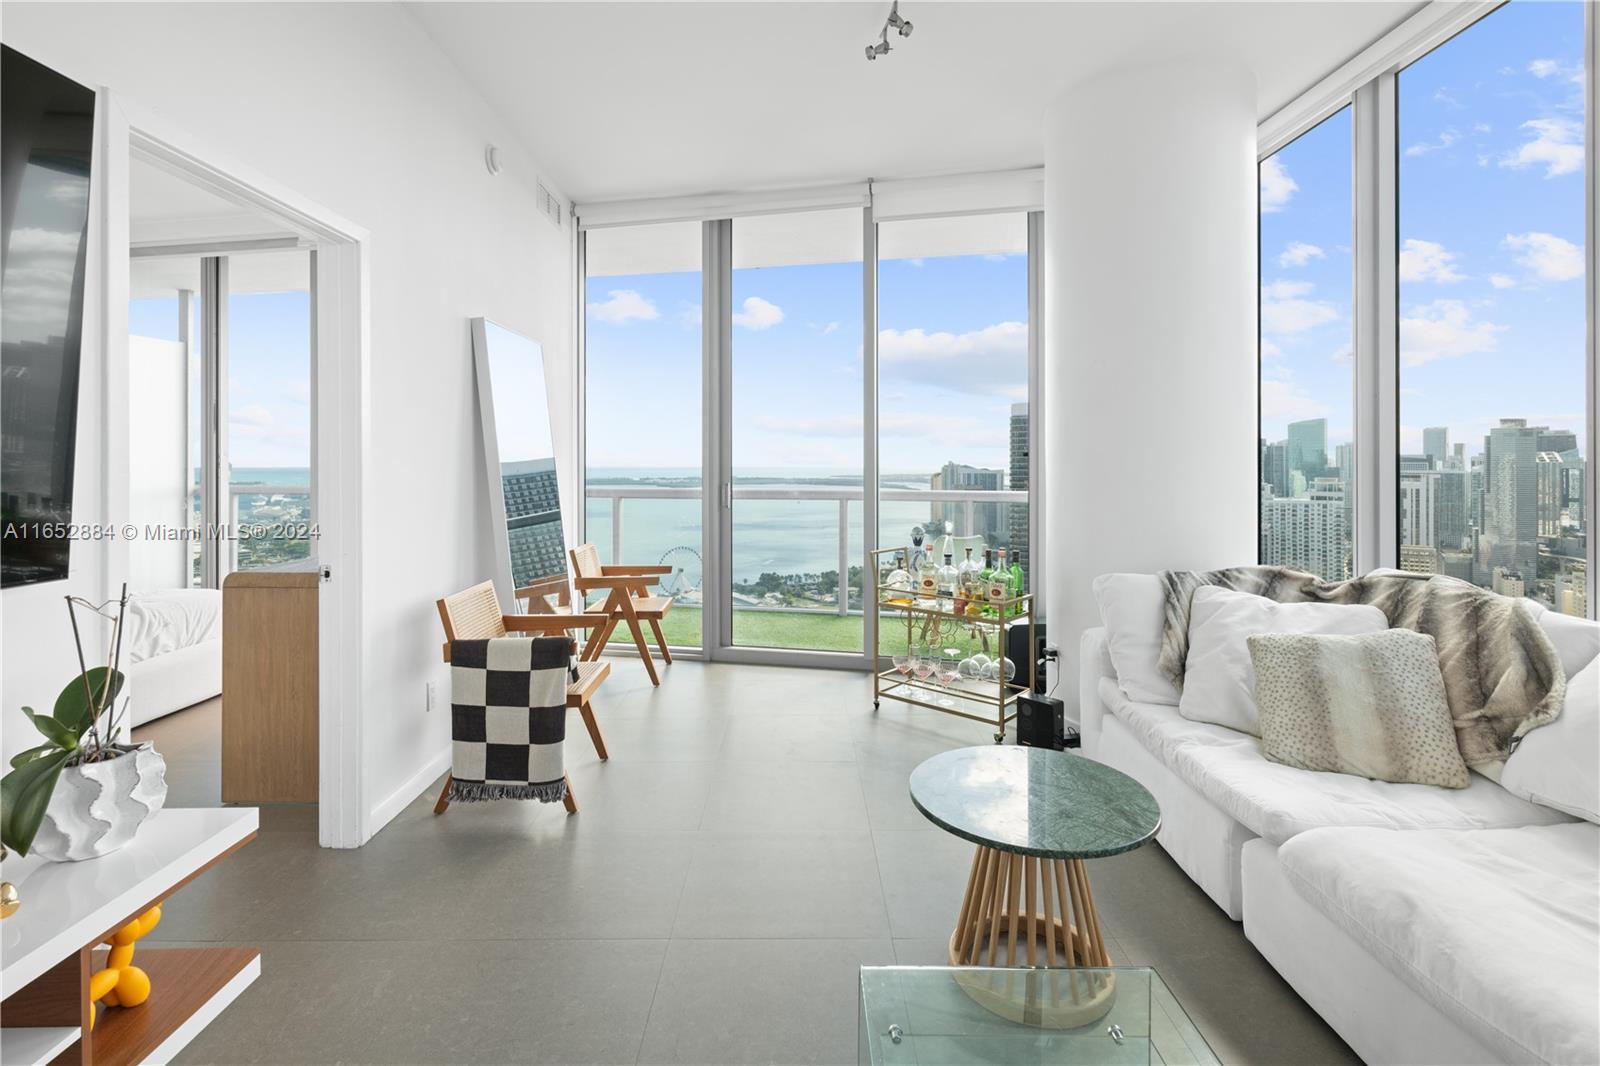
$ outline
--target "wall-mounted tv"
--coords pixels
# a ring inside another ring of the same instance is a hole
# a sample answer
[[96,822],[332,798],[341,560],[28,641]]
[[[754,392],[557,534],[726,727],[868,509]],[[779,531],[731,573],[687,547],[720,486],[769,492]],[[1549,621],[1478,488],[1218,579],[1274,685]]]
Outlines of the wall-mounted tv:
[[8,47],[0,46],[0,374],[0,587],[65,579],[68,573],[87,242],[95,93]]

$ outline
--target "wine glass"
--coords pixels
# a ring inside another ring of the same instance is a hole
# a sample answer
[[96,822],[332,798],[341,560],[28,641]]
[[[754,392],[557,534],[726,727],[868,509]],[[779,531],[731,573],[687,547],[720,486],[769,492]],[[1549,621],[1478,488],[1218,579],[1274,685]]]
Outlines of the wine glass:
[[953,656],[947,655],[937,661],[936,677],[944,690],[944,694],[938,700],[939,705],[946,707],[954,707],[954,702],[950,697],[950,685],[959,678],[959,659]]
[[910,654],[908,650],[894,655],[892,659],[894,671],[903,679],[909,675],[911,669],[910,664]]
[[[919,682],[926,683],[929,677],[934,673],[936,666],[934,658],[929,647],[925,645],[918,645],[913,654],[911,665],[913,674]],[[918,699],[927,702],[930,698],[920,691],[916,694]]]

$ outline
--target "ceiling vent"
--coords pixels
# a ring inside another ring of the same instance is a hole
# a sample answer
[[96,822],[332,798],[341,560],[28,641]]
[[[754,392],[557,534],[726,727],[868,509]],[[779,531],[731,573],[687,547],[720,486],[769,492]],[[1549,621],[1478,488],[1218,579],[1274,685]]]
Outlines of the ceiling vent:
[[562,201],[554,195],[540,182],[536,188],[536,197],[539,210],[547,216],[559,229],[563,224],[563,208]]

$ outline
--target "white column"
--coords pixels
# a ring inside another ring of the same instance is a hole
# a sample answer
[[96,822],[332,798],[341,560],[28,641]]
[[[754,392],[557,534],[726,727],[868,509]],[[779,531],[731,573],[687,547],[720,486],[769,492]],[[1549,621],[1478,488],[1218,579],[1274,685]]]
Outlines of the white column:
[[1045,447],[1050,474],[1045,537],[1051,639],[1061,650],[1063,679],[1057,694],[1077,706],[1077,646],[1082,630],[1100,624],[1090,585],[1101,572],[1217,567],[1255,562],[1257,509],[1257,234],[1256,87],[1253,73],[1231,61],[1209,60],[1118,69],[1069,89],[1052,108],[1046,123],[1045,286],[1046,290]]

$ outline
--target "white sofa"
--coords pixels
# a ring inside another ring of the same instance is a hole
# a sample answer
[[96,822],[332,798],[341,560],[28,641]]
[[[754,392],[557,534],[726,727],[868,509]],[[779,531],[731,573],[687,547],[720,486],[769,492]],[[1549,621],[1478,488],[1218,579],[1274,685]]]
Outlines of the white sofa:
[[[1183,718],[1175,706],[1130,700],[1120,685],[1102,627],[1081,637],[1080,722],[1084,754],[1123,770],[1148,787],[1162,808],[1161,846],[1243,930],[1258,950],[1367,1063],[1597,1063],[1600,1054],[1600,826],[1517,796],[1475,772],[1466,790],[1378,782],[1348,775],[1302,771],[1265,760],[1255,736]],[[1600,626],[1537,611],[1571,674],[1600,654]]]

